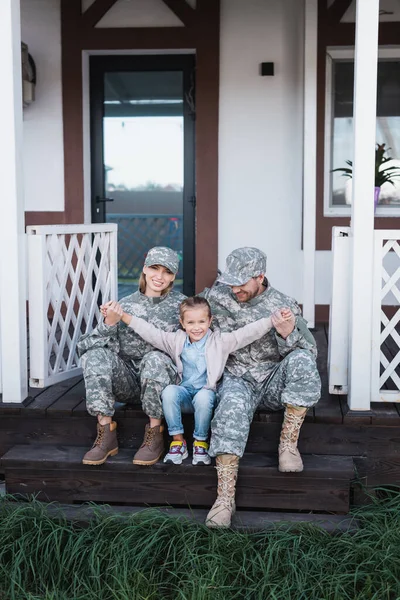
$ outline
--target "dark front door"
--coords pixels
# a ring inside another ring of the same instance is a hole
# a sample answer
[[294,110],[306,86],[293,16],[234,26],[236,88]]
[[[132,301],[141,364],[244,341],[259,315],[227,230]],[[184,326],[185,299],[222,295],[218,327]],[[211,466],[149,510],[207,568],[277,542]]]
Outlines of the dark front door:
[[146,253],[150,247],[158,245],[169,246],[181,255],[181,266],[174,286],[188,295],[194,294],[195,236],[194,122],[195,115],[194,72],[194,55],[171,55],[166,56],[98,56],[90,58],[91,154],[92,223],[110,222],[118,224],[119,297],[125,296],[136,289]]

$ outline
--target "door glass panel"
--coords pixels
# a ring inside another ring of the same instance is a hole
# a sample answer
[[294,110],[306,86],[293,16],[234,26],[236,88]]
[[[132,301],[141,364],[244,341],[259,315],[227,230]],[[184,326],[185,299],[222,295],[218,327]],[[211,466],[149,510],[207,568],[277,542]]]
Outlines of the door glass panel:
[[[103,140],[105,196],[114,200],[105,203],[106,221],[118,224],[119,298],[136,291],[146,252],[153,246],[161,245],[173,248],[183,259],[183,192],[184,170],[183,73],[179,71],[131,71],[127,72],[106,72],[104,78],[104,99]],[[174,288],[182,291],[182,259]]]

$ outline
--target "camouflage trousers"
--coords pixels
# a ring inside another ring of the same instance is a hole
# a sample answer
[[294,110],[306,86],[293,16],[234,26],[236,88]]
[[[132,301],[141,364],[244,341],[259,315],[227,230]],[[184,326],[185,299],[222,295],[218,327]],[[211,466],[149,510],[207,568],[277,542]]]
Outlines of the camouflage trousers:
[[279,410],[288,405],[302,407],[311,407],[317,403],[320,397],[321,387],[321,382],[314,357],[307,350],[295,349],[278,364],[273,372],[264,382],[258,383],[251,377],[235,377],[225,370],[222,384],[218,390],[218,403],[211,425],[211,437],[209,453],[213,457],[222,454],[232,454],[242,457],[245,449],[254,412],[259,405],[274,410]]
[[158,351],[151,351],[144,356],[136,373],[132,361],[127,361],[108,348],[94,348],[86,352],[81,359],[86,390],[86,402],[88,413],[94,416],[100,415],[113,416],[115,401],[126,402],[135,396],[140,395],[143,410],[150,417],[160,419],[162,414],[161,392],[167,385],[176,383],[176,367],[168,356]]

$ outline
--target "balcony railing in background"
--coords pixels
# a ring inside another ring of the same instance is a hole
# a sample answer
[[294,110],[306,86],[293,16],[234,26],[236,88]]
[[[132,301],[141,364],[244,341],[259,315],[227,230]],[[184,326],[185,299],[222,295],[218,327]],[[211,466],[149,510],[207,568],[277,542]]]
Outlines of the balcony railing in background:
[[[132,285],[136,286],[142,270],[145,257],[149,249],[154,246],[167,246],[177,251],[181,259],[183,254],[183,216],[176,214],[139,214],[109,213],[106,221],[118,225],[118,274],[120,293],[120,297],[133,292]],[[180,270],[177,275],[177,280],[181,279],[182,275]]]

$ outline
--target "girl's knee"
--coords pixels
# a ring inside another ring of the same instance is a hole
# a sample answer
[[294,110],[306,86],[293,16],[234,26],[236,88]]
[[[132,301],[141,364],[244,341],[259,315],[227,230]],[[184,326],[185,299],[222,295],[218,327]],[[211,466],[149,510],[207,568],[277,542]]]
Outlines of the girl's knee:
[[199,392],[195,395],[194,402],[198,408],[212,408],[215,406],[216,398],[216,394],[210,390],[204,389]]
[[165,388],[164,389],[161,394],[161,398],[164,405],[164,402],[170,403],[171,402],[179,402],[179,387],[180,386],[170,385]]

